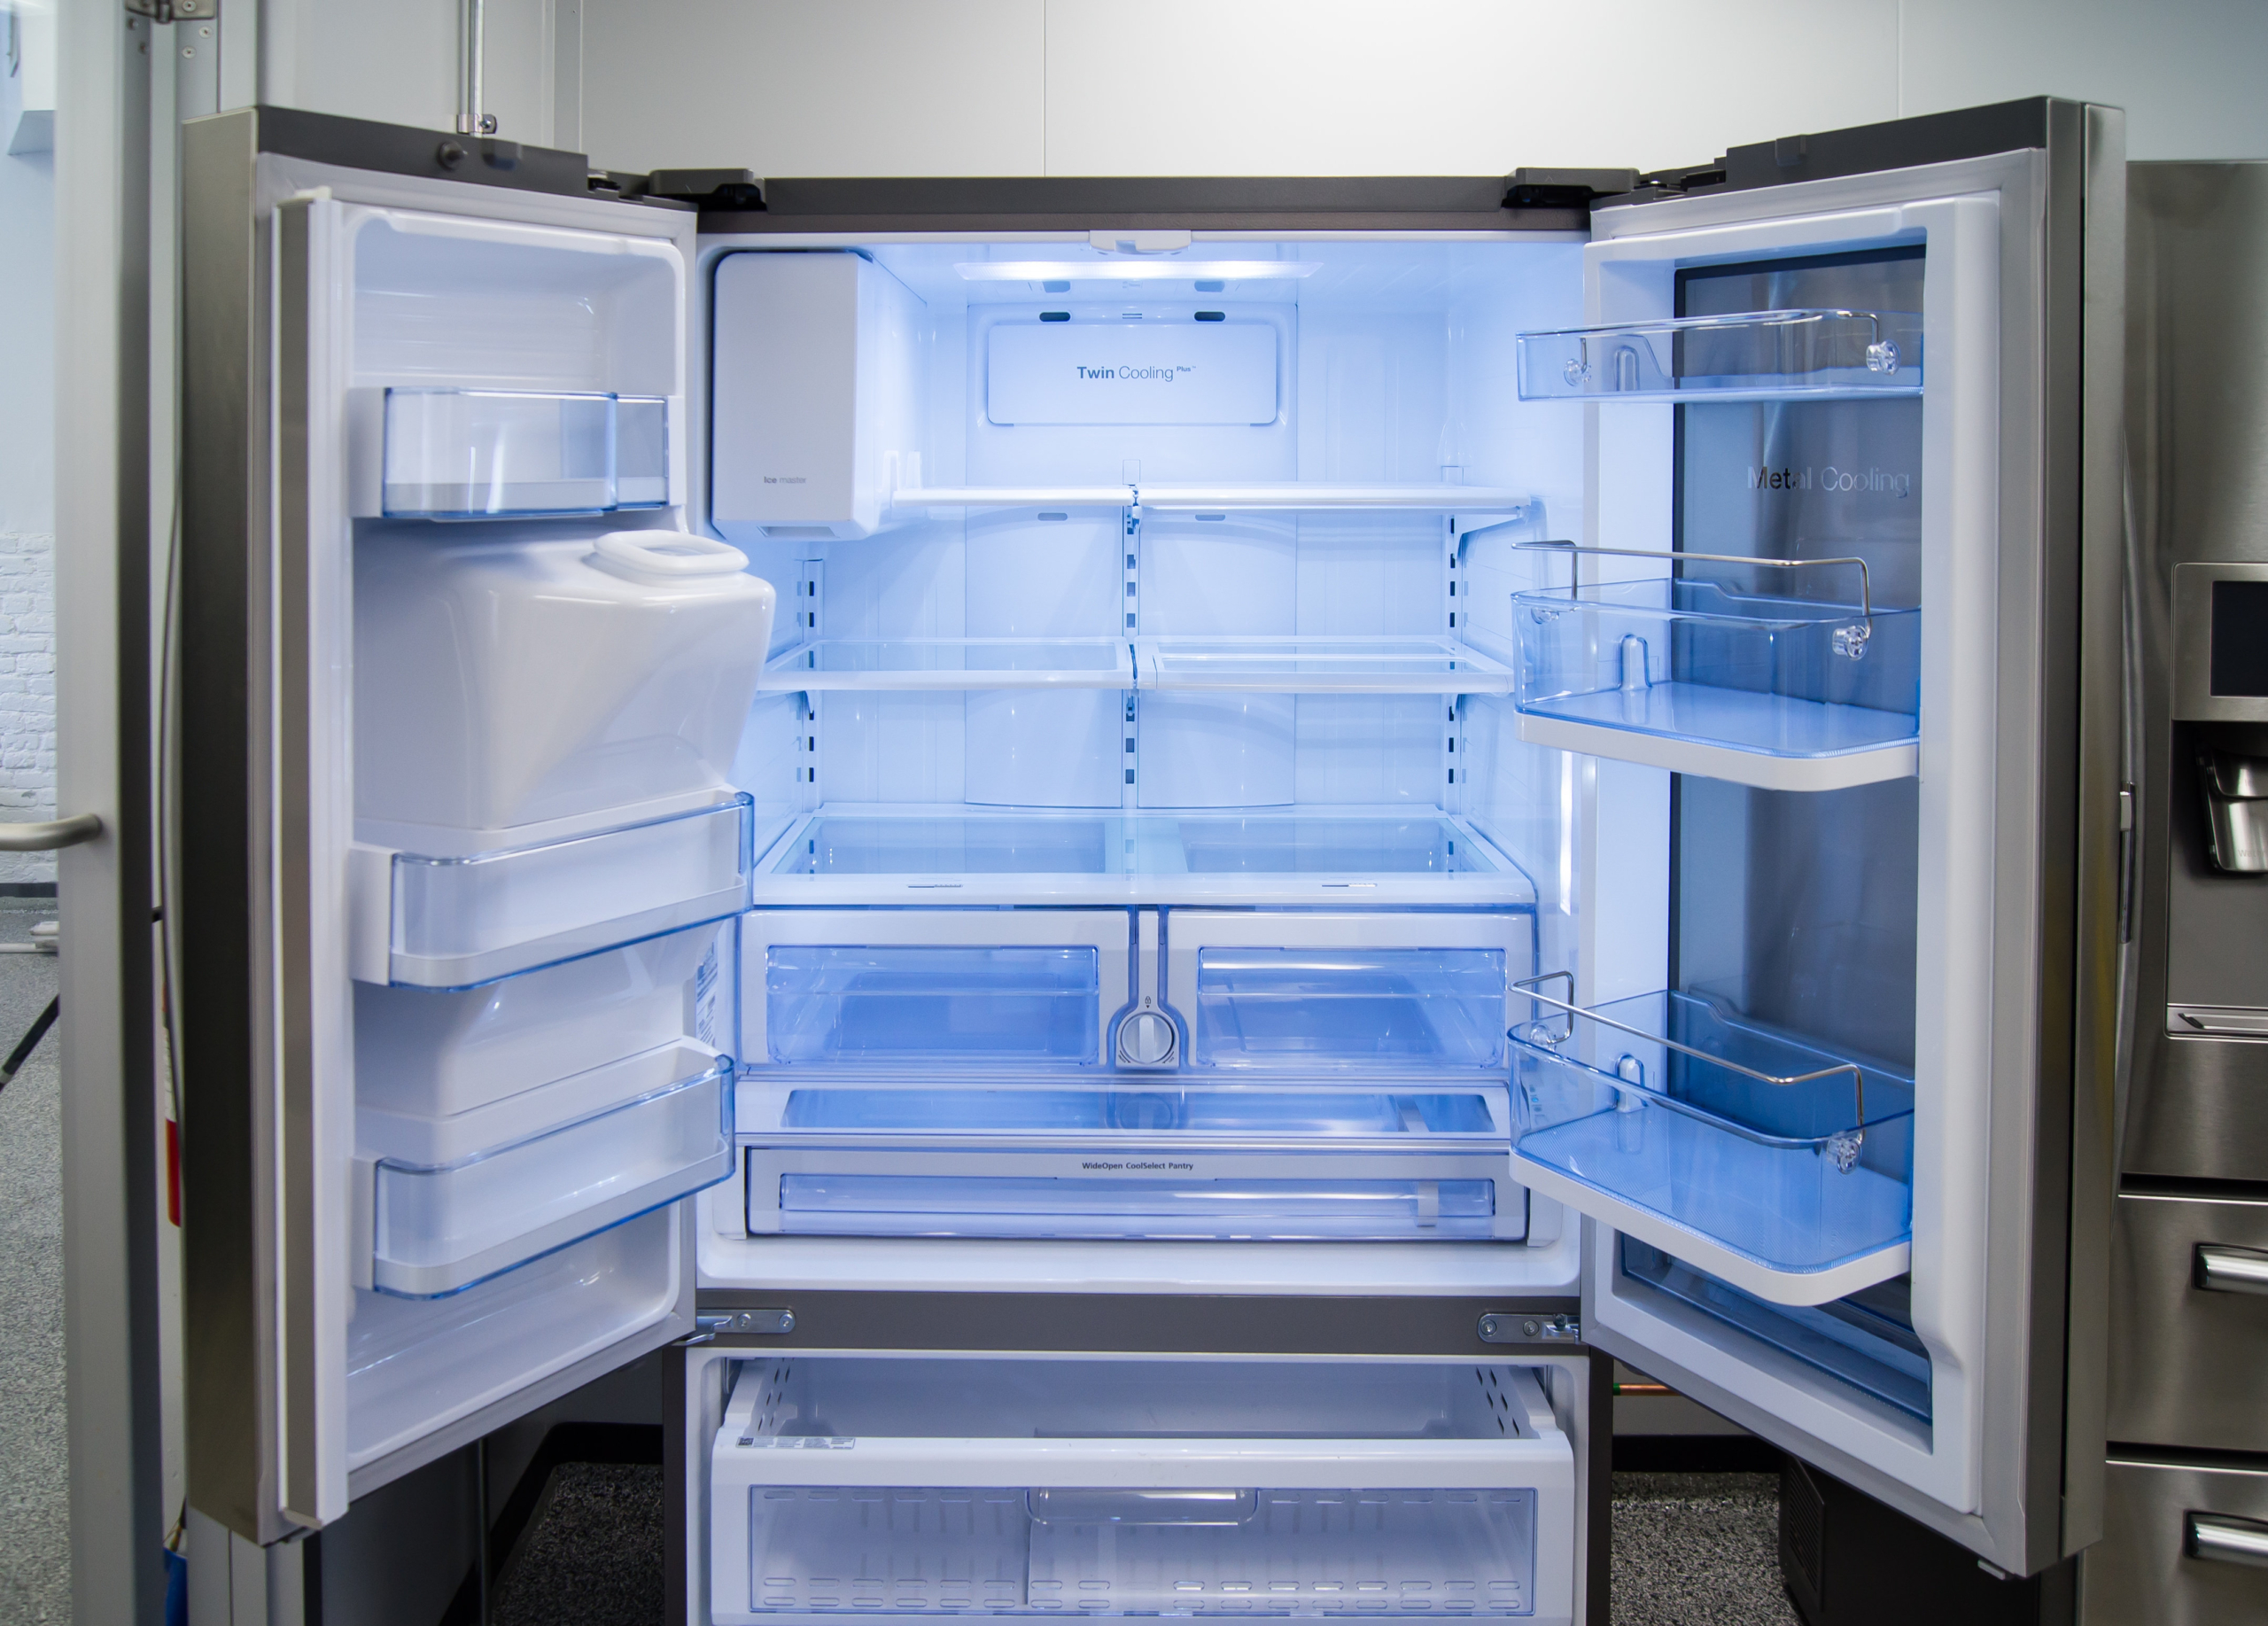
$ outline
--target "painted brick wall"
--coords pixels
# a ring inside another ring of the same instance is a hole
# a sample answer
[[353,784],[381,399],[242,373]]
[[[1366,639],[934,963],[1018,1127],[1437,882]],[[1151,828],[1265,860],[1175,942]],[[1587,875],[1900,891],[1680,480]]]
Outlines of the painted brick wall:
[[[56,816],[55,624],[53,592],[53,536],[0,532],[0,821],[44,820]],[[0,883],[53,880],[57,873],[53,854],[0,853]]]

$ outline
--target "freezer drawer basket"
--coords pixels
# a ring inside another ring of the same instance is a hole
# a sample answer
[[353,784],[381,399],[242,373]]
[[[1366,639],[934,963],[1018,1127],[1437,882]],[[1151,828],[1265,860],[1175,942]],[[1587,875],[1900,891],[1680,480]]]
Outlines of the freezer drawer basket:
[[1912,742],[1919,733],[1920,611],[1739,593],[1719,580],[1664,577],[1514,594],[1514,626],[1519,650],[1518,707],[1525,713],[1607,730],[1651,735],[1780,758],[1814,759],[1882,750]]
[[1513,1030],[1517,1163],[1540,1165],[1627,1209],[1713,1243],[1772,1271],[1814,1272],[1895,1246],[1911,1234],[1912,1079],[1874,1064],[1860,1064],[1739,1018],[1712,1000],[1666,992],[1613,1001],[1586,1012],[1540,999],[1546,1014]]
[[757,1487],[749,1493],[750,1592],[756,1611],[936,1612],[1060,1615],[1524,1616],[1533,1613],[1536,1494],[1534,1490],[1057,1489],[877,1487]]

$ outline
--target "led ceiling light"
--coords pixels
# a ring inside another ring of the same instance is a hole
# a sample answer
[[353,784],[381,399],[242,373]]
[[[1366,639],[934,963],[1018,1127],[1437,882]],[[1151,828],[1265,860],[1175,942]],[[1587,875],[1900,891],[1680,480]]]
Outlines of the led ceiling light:
[[1118,261],[983,261],[958,263],[954,268],[963,280],[983,282],[1043,282],[1260,281],[1305,278],[1322,268],[1320,262],[1285,261],[1186,261],[1146,259]]

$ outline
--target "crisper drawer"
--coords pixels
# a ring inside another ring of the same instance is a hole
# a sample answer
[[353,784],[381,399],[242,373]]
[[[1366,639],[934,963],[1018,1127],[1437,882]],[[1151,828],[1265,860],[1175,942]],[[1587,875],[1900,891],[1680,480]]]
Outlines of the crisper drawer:
[[751,1064],[884,1067],[1100,1066],[1110,1019],[1130,1001],[1131,914],[1123,910],[759,910],[742,922],[742,1039]]
[[2081,1556],[2080,1626],[2222,1626],[2260,1620],[2268,1610],[2268,1468],[2254,1470],[2115,1458],[2107,1465],[2102,1538]]
[[2148,1445],[2268,1452],[2268,1404],[2264,1404],[2264,1373],[2268,1373],[2268,1201],[2206,1200],[2127,1194],[2118,1197],[2112,1243],[2112,1297],[2109,1438]]
[[1534,1372],[1511,1365],[831,1358],[753,1361],[742,1367],[711,1454],[711,1618],[723,1626],[811,1613],[859,1614],[1450,1616],[1565,1622],[1572,1611],[1574,1512],[1573,1453]]
[[1167,999],[1190,1028],[1189,1063],[1198,1070],[1268,1071],[1466,1071],[1503,1067],[1510,981],[1530,975],[1535,953],[1534,916],[1524,912],[1362,913],[1170,910],[1166,922]]

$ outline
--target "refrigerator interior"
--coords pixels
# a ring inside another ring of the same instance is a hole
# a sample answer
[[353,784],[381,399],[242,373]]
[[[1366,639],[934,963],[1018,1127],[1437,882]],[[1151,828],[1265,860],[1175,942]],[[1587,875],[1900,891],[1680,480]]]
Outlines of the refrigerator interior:
[[906,1613],[1468,1617],[1568,1622],[1575,1613],[1583,1480],[1581,1363],[866,1356],[704,1350],[687,1354],[688,1506],[704,1509],[687,1541],[688,1615],[693,1622],[751,1622],[812,1613]]
[[[925,1238],[945,1270],[1008,1268],[995,1241],[1217,1241],[1228,1248],[1146,1257],[1146,1275],[1259,1271],[1239,1244],[1330,1249],[1339,1269],[1391,1279],[1409,1248],[1535,1243],[1564,1290],[1567,1228],[1503,1176],[1513,1113],[1504,1078],[1512,984],[1574,951],[1564,761],[1517,740],[1509,589],[1545,579],[1519,545],[1581,527],[1581,415],[1518,401],[1515,335],[1579,313],[1579,245],[1439,240],[1208,243],[1174,258],[1130,263],[1081,245],[891,242],[779,252],[729,242],[704,245],[711,361],[705,518],[782,589],[773,650],[733,770],[754,804],[756,873],[741,942],[742,1184],[709,1194],[703,1271],[723,1282],[859,1259],[850,1238]],[[1475,1261],[1418,1268],[1518,1280],[1528,1265]]]

